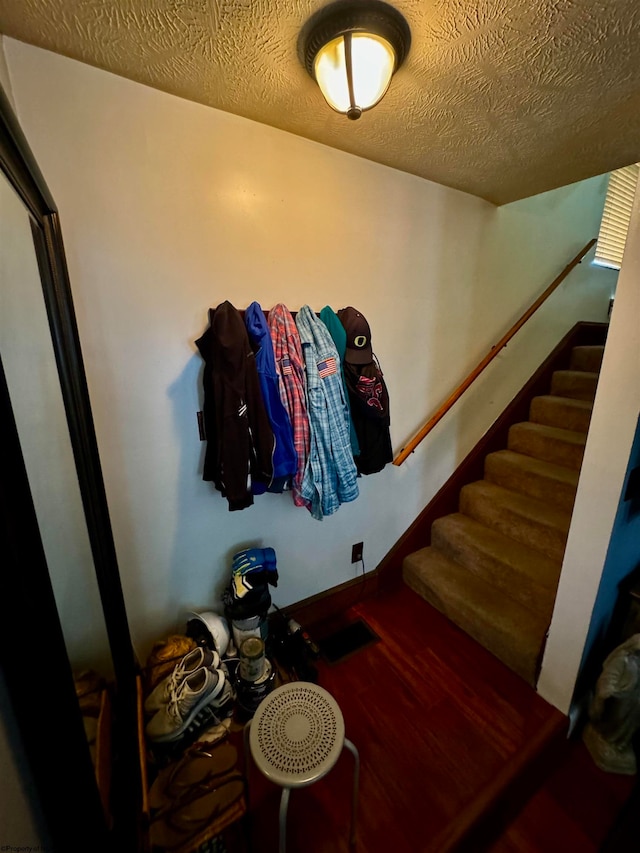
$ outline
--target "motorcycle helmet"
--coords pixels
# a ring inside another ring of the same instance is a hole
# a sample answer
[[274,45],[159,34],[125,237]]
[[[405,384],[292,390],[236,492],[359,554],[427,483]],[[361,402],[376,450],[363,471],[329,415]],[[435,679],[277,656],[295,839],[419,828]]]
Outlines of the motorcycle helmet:
[[201,613],[190,613],[188,617],[186,634],[193,639],[200,645],[204,644],[218,652],[221,659],[227,651],[230,641],[230,630],[226,619],[211,610]]

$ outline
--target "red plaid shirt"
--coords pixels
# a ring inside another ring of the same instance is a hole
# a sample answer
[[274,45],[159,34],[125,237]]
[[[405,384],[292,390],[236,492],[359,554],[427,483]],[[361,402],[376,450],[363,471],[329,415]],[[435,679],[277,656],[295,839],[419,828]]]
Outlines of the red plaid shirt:
[[281,303],[269,310],[268,321],[274,352],[279,380],[280,395],[283,403],[288,412],[293,430],[294,445],[298,456],[298,467],[292,483],[293,500],[295,505],[309,508],[309,503],[301,497],[302,481],[310,450],[310,430],[306,398],[306,379],[300,338],[294,319],[286,306]]

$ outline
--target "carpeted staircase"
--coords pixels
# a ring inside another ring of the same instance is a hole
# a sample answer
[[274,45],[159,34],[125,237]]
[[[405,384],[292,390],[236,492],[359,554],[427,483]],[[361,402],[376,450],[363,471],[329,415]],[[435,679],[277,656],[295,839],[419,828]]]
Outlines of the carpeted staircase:
[[484,462],[484,479],[465,484],[459,494],[458,512],[436,519],[431,528],[431,545],[404,557],[403,578],[410,587],[535,687],[541,657],[554,603],[604,346],[577,346],[572,349],[569,369],[554,371],[548,394],[531,399],[528,421],[514,424],[509,428],[507,448],[487,455]]

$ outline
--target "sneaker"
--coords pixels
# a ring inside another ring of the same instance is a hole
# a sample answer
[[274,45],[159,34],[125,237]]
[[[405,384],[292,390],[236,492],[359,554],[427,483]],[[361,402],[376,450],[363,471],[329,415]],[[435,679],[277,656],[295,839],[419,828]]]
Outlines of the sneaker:
[[186,677],[178,687],[172,689],[169,702],[156,712],[147,725],[146,732],[150,740],[157,742],[172,742],[180,739],[200,712],[211,703],[215,704],[217,699],[225,694],[226,678],[222,670],[213,670],[203,667]]
[[186,677],[194,673],[199,669],[203,667],[215,670],[220,666],[220,660],[217,652],[199,646],[186,654],[176,666],[171,674],[157,685],[145,700],[144,709],[149,714],[153,714],[168,704],[173,691],[177,689]]
[[236,694],[231,682],[227,680],[220,694],[200,710],[183,731],[181,738],[190,739],[201,737],[203,732],[218,726],[228,717],[232,715],[235,708]]

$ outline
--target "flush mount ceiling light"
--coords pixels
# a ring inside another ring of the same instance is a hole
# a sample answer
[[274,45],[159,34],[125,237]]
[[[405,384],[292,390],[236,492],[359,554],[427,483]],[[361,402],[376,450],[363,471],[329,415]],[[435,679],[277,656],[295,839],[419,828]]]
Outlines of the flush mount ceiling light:
[[393,74],[400,66],[409,51],[411,36],[407,22],[397,10],[385,3],[374,0],[340,0],[320,10],[307,23],[301,32],[298,46],[300,58],[307,71],[318,84],[328,104],[335,110],[355,120],[378,103],[386,92]]

